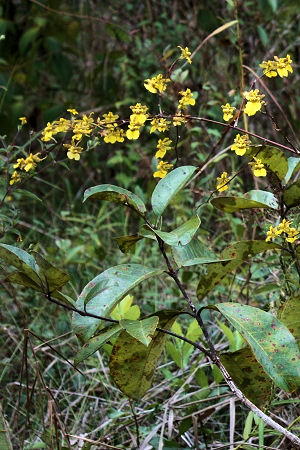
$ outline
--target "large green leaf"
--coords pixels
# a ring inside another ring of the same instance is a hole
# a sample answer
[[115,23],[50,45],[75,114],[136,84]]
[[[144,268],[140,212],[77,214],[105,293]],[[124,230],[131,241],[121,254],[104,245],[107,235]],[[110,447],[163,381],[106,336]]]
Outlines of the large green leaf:
[[[156,331],[148,347],[147,347],[126,332],[126,331],[122,331],[115,343],[111,354],[109,366],[111,374],[116,384],[124,394],[133,399],[138,400],[142,398],[151,385],[152,379],[160,356],[165,346],[166,334],[161,332]],[[165,310],[154,313],[159,317],[159,327],[166,329],[170,328],[175,320],[179,312]]]
[[[115,307],[119,301],[127,295],[130,290],[148,278],[161,274],[164,270],[158,269],[148,268],[139,264],[123,264],[109,268],[97,276],[86,285],[76,302],[76,308],[83,311],[85,306],[87,312],[104,317],[108,317],[110,313]],[[99,319],[83,316],[73,313],[73,327],[76,334],[84,340],[88,339],[94,334],[100,323]],[[88,302],[85,301],[88,296]]]
[[143,215],[146,211],[146,208],[142,200],[138,196],[131,192],[123,188],[116,186],[108,184],[104,184],[88,188],[84,193],[84,202],[88,199],[98,199],[107,201],[126,205],[132,208],[139,213]]
[[272,387],[272,382],[263,369],[260,363],[256,359],[249,347],[247,347],[236,351],[221,354],[220,359],[235,383],[248,399],[259,407],[263,406],[270,398]]
[[277,244],[269,243],[259,240],[255,240],[251,241],[242,241],[234,243],[228,246],[221,252],[220,257],[221,262],[213,263],[208,265],[206,274],[201,276],[197,287],[197,297],[201,299],[222,279],[229,273],[231,273],[237,268],[246,260],[253,256],[267,250],[278,249],[282,248]]
[[159,182],[156,186],[152,194],[151,202],[153,210],[157,217],[161,216],[165,209],[175,196],[185,185],[192,177],[197,168],[193,166],[182,166],[175,169],[169,173],[162,179]]
[[279,387],[285,391],[291,392],[300,386],[300,367],[299,363],[300,357],[300,352],[294,337],[285,325],[276,318],[272,314],[251,306],[234,303],[222,303],[215,306],[226,318],[241,334],[251,347],[257,360],[262,366],[264,370],[274,382]]
[[188,244],[194,236],[197,231],[199,227],[201,222],[197,215],[190,219],[182,225],[176,229],[170,232],[159,231],[157,230],[151,229],[154,233],[160,237],[164,242],[171,246],[175,246],[184,245]]
[[101,333],[94,337],[88,340],[79,351],[76,355],[74,359],[74,364],[76,365],[85,360],[94,353],[113,337],[122,330],[121,324],[117,324],[112,326],[101,331]]
[[150,343],[152,338],[151,338],[158,324],[159,320],[158,316],[152,316],[143,320],[128,320],[124,319],[120,320],[120,324],[124,330],[133,337],[139,341],[147,347]]
[[201,243],[197,238],[193,238],[187,245],[175,246],[172,247],[172,251],[174,259],[178,267],[186,266],[190,266],[198,264],[204,264],[216,262],[219,262],[220,260],[209,248],[207,244]]
[[226,212],[230,213],[241,210],[245,209],[258,208],[267,208],[278,209],[278,203],[276,197],[272,193],[265,191],[257,190],[253,190],[246,193],[244,197],[218,197],[211,200],[211,203],[217,208]]
[[283,198],[285,204],[289,207],[299,206],[300,204],[300,179],[294,183],[287,187],[288,188],[284,191]]
[[299,294],[292,297],[285,302],[281,307],[278,313],[278,317],[282,323],[284,323],[290,331],[294,336],[300,349],[300,298]]
[[262,161],[263,164],[267,166],[269,170],[276,174],[280,180],[283,180],[288,170],[288,162],[287,158],[282,150],[281,150],[276,147],[260,145],[255,145],[257,146],[252,146],[247,150],[246,155],[249,156],[255,156]]

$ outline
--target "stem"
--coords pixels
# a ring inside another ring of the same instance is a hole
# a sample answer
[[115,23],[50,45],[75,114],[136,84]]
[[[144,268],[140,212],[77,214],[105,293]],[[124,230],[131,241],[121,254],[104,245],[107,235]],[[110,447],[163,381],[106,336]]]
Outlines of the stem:
[[129,398],[129,403],[130,407],[134,420],[136,429],[136,433],[137,447],[138,449],[140,446],[140,439],[139,426],[136,414],[135,413],[135,412],[132,400],[130,399]]

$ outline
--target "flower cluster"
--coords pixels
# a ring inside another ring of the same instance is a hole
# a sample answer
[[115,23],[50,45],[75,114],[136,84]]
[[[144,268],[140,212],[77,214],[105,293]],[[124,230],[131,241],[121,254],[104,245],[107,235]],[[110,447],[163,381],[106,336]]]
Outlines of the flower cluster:
[[278,76],[277,75],[277,74],[281,77],[287,77],[289,73],[293,73],[292,64],[291,66],[292,62],[290,55],[285,56],[287,57],[280,58],[276,56],[274,56],[274,60],[263,61],[260,65],[263,69],[263,73],[269,78]]
[[165,120],[167,119],[161,118],[154,118],[151,122],[151,126],[150,133],[152,133],[156,131],[163,132],[169,130],[170,121]]
[[171,150],[171,146],[170,146],[172,142],[169,138],[165,138],[162,140],[163,139],[159,139],[157,146],[157,150],[158,149],[155,155],[156,158],[158,159],[158,158],[162,159],[165,155],[167,151]]
[[101,133],[104,137],[104,142],[113,144],[117,142],[124,142],[124,136],[125,134],[123,129],[119,128],[116,122],[118,120],[119,116],[111,112],[107,112],[109,113],[103,114],[103,119],[102,121],[99,117],[97,120],[98,125],[103,126],[105,130]]
[[[45,158],[41,158],[39,157],[40,153],[34,154],[30,153],[28,157],[24,159],[25,158],[18,158],[16,163],[13,165],[14,169],[18,169],[22,171],[28,172],[35,169],[37,164]],[[10,181],[10,185],[12,185],[21,181],[21,177],[20,173],[15,170],[12,175]]]
[[249,165],[251,166],[253,173],[256,177],[262,177],[266,176],[267,173],[264,165],[261,161],[261,160],[255,157],[252,159],[256,160],[254,162],[250,162]]
[[261,110],[262,106],[265,102],[261,99],[264,98],[264,94],[259,94],[259,89],[254,89],[256,90],[250,90],[248,93],[247,91],[243,93],[244,97],[247,101],[246,105],[244,109],[245,114],[249,116],[255,115],[259,110]]
[[229,186],[228,184],[230,180],[227,175],[227,172],[223,172],[220,177],[217,177],[217,182],[216,189],[220,192],[227,190]]
[[292,222],[285,219],[283,219],[281,223],[276,227],[270,226],[268,233],[267,231],[267,236],[265,240],[267,242],[274,238],[281,236],[283,232],[284,233],[286,242],[292,243],[296,240],[297,240],[300,234],[300,230],[298,230],[295,228],[290,226]]
[[191,53],[188,48],[189,47],[182,48],[184,47],[178,46],[177,47],[181,50],[181,54],[179,58],[180,59],[186,59],[189,64],[193,63],[192,62],[191,57],[190,59]]
[[173,167],[173,164],[170,164],[166,162],[162,161],[160,161],[157,166],[157,170],[158,171],[154,172],[153,176],[159,178],[164,178],[167,174],[169,170]]
[[164,78],[162,74],[159,74],[155,77],[150,78],[152,79],[146,79],[144,83],[144,87],[150,92],[153,93],[157,93],[157,92],[161,93],[166,90],[167,86],[167,85],[171,80],[168,78]]
[[177,112],[175,116],[173,118],[173,125],[175,126],[179,126],[185,123],[186,123],[186,119],[184,115],[183,115],[181,111],[180,111],[178,112]]
[[76,144],[74,140],[73,139],[71,144],[64,144],[62,145],[68,149],[67,156],[69,159],[73,159],[77,161],[80,159],[80,155],[83,149],[82,147],[76,146]]
[[180,91],[179,93],[182,97],[179,101],[178,109],[184,109],[189,105],[195,105],[195,99],[193,98],[193,94],[190,89],[186,89],[185,91]]
[[243,156],[244,155],[251,144],[251,142],[248,136],[249,135],[243,135],[237,134],[237,135],[234,140],[234,144],[231,146],[231,150],[234,151],[235,151],[236,155],[241,156]]
[[221,106],[223,113],[223,119],[226,121],[228,121],[233,118],[233,112],[234,112],[236,108],[229,105],[231,104],[227,103],[226,104]]
[[148,115],[147,113],[148,107],[139,103],[138,103],[134,106],[130,106],[131,111],[132,109],[133,114],[130,115],[130,121],[127,132],[126,133],[126,137],[130,140],[135,140],[139,138],[140,133],[140,129],[144,124],[147,119]]

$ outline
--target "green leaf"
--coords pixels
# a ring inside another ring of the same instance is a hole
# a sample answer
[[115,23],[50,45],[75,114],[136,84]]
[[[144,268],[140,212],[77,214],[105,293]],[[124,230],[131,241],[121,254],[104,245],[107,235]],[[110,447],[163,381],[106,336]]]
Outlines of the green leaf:
[[221,280],[229,273],[231,273],[241,265],[244,261],[257,254],[269,250],[282,248],[277,244],[269,243],[259,240],[254,240],[252,241],[242,241],[234,243],[226,247],[220,254],[220,260],[225,260],[223,261],[208,265],[206,274],[201,276],[197,288],[197,297],[201,299]]
[[41,281],[38,275],[37,270],[36,264],[34,258],[28,253],[20,248],[5,244],[0,244],[0,257],[7,263],[12,265],[22,272],[28,277],[33,280],[35,284],[40,285]]
[[252,428],[253,418],[254,414],[253,411],[249,411],[248,415],[246,419],[244,428],[243,433],[243,437],[244,441],[247,441],[249,439],[251,432]]
[[[86,285],[76,302],[76,308],[80,310],[84,310],[85,299],[88,297],[88,302],[86,305],[87,312],[104,317],[108,317],[117,304],[123,298],[136,286],[147,279],[161,274],[164,270],[148,268],[139,264],[123,264],[109,268],[97,276]],[[100,324],[100,320],[95,318],[81,316],[75,312],[73,315],[73,328],[75,333],[80,337],[85,340],[89,339],[94,333]],[[108,282],[104,289],[103,282]],[[92,295],[89,293],[93,290]]]
[[299,206],[300,204],[300,179],[294,183],[287,187],[285,191],[284,190],[283,199],[285,204],[289,207]]
[[42,202],[42,199],[41,199],[35,194],[29,191],[22,189],[16,189],[15,188],[14,193],[18,193],[25,197],[27,197],[34,200],[41,202]]
[[124,319],[120,320],[120,324],[127,332],[129,334],[136,339],[146,346],[150,344],[152,338],[151,338],[158,324],[159,320],[158,316],[153,316],[143,320],[126,320]]
[[260,407],[264,405],[270,398],[272,387],[272,382],[256,359],[249,347],[248,347],[232,352],[224,353],[220,355],[220,360],[227,370],[235,383],[238,387],[245,395],[251,401],[257,406]]
[[121,324],[117,324],[112,326],[101,331],[101,333],[94,337],[88,340],[88,341],[80,350],[76,355],[74,359],[74,364],[76,365],[83,361],[93,354],[114,336],[122,330]]
[[199,217],[196,215],[190,219],[182,225],[176,229],[170,232],[159,231],[151,228],[151,230],[163,240],[167,244],[171,246],[176,246],[183,245],[183,246],[189,243],[195,234],[199,227],[201,222]]
[[169,339],[166,343],[166,350],[167,352],[171,357],[177,366],[178,368],[182,369],[183,367],[183,362],[182,353]]
[[41,284],[41,281],[39,284],[35,283],[32,279],[23,272],[16,271],[8,275],[7,278],[11,283],[15,283],[23,286],[31,288],[39,292],[43,292],[43,288]]
[[76,303],[74,299],[63,293],[59,291],[54,291],[53,293],[52,291],[51,297],[56,299],[70,306],[75,307],[76,305]]
[[[116,384],[123,393],[134,400],[138,400],[142,398],[151,385],[152,379],[160,356],[165,346],[166,334],[158,331],[156,331],[149,346],[147,347],[124,331],[119,336],[115,343],[112,351],[109,365],[111,374]],[[172,311],[164,310],[155,313],[159,318],[159,327],[169,330],[180,311]]]
[[215,254],[214,252],[209,249],[208,245],[200,242],[197,238],[193,238],[187,245],[183,246],[173,246],[172,251],[174,259],[178,267],[185,267],[198,264],[205,264],[215,262],[219,262],[220,260]]
[[257,146],[252,146],[247,150],[246,155],[251,157],[255,156],[262,161],[263,164],[267,166],[269,170],[276,174],[280,180],[283,180],[288,170],[288,163],[287,158],[282,150],[275,147],[269,146],[265,146],[255,145]]
[[55,267],[43,258],[40,254],[36,252],[31,252],[34,257],[37,265],[37,269],[40,277],[44,283],[46,288],[47,292],[51,292],[55,291],[65,285],[69,280],[69,275],[65,272]]
[[123,204],[130,207],[136,211],[140,214],[144,215],[146,208],[142,200],[137,196],[133,193],[127,190],[117,186],[106,184],[92,187],[88,189],[84,192],[84,202],[88,199],[98,199],[116,203]]
[[279,206],[276,197],[272,193],[265,191],[257,190],[253,190],[246,193],[244,197],[218,197],[211,200],[211,203],[217,208],[226,212],[230,213],[241,210],[245,209],[256,208],[268,208],[277,209]]
[[289,299],[283,304],[279,310],[278,315],[279,320],[286,325],[286,326],[294,336],[300,349],[300,295],[295,295]]
[[300,161],[299,157],[289,157],[288,160],[288,171],[285,176],[284,180],[283,181],[286,185],[292,176],[296,168],[298,172],[300,165]]
[[28,47],[32,44],[32,42],[36,41],[37,38],[39,34],[39,27],[33,27],[31,28],[30,28],[23,33],[19,41],[19,49],[21,54],[23,54],[27,51]]
[[135,244],[144,237],[137,234],[135,235],[121,236],[113,239],[116,241],[121,252],[126,253],[127,253],[131,250],[134,249]]
[[192,177],[197,168],[193,166],[183,166],[175,169],[169,173],[162,179],[159,182],[156,186],[152,194],[151,202],[153,210],[157,217],[161,216],[165,209],[167,207],[174,197],[185,185]]
[[270,313],[251,306],[234,303],[223,303],[214,305],[234,327],[239,331],[250,346],[257,360],[262,366],[264,370],[279,388],[290,393],[299,386],[300,380],[300,365],[299,367],[300,352],[295,339],[286,326]]

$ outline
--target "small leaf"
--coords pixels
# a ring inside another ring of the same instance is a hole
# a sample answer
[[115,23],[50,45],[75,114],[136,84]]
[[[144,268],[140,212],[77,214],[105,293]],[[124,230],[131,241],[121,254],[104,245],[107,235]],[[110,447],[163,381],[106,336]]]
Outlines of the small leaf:
[[153,316],[146,319],[138,321],[139,320],[120,320],[120,324],[127,332],[129,334],[136,339],[146,346],[150,344],[151,340],[151,336],[152,336],[158,324],[159,320],[158,316]]
[[144,237],[137,234],[135,235],[121,236],[113,239],[117,242],[119,248],[123,253],[127,253],[131,250],[133,250],[135,245],[139,240],[144,239],[142,238]]
[[114,336],[122,330],[121,324],[117,324],[112,326],[101,331],[101,333],[94,337],[88,340],[88,341],[80,350],[76,355],[74,361],[75,366],[86,359],[98,350],[103,345],[107,342]]
[[220,257],[221,262],[215,263],[208,265],[206,274],[201,276],[197,288],[197,297],[201,299],[221,280],[228,274],[231,273],[241,265],[244,261],[257,254],[267,250],[278,249],[282,248],[277,244],[269,243],[259,240],[254,240],[252,241],[242,241],[234,243],[228,246],[221,252]]
[[157,217],[161,216],[165,209],[167,207],[174,197],[185,185],[192,177],[197,168],[193,166],[184,166],[176,168],[169,173],[162,179],[158,183],[155,188],[152,195],[151,202],[153,210]]
[[[116,384],[123,393],[134,400],[138,400],[142,398],[151,385],[152,379],[160,356],[165,346],[166,334],[158,331],[156,331],[148,347],[147,347],[124,331],[119,336],[115,343],[111,354],[109,366],[111,374]],[[159,318],[159,327],[169,330],[180,311],[172,311],[164,310],[155,313]]]
[[106,184],[92,187],[88,189],[84,192],[84,202],[88,199],[98,199],[116,203],[123,204],[130,207],[142,215],[146,212],[146,208],[142,200],[137,196],[133,193],[127,190],[117,186]]
[[286,325],[286,326],[294,336],[300,349],[300,295],[295,295],[289,299],[283,304],[279,310],[278,315],[279,320]]
[[262,366],[265,371],[278,387],[287,392],[292,392],[299,386],[300,380],[300,365],[299,367],[300,352],[295,339],[286,326],[270,313],[251,306],[234,303],[224,303],[215,305],[215,306],[238,331],[239,331],[250,346],[257,360]]
[[43,258],[40,254],[36,252],[32,252],[36,262],[38,272],[40,277],[44,283],[47,290],[47,292],[51,292],[55,291],[65,285],[69,280],[69,275],[65,272],[55,267]]
[[183,245],[183,246],[189,243],[197,231],[199,227],[201,222],[197,215],[190,219],[185,223],[176,229],[170,232],[159,231],[152,229],[153,232],[157,235],[167,244],[171,246],[176,246]]
[[[123,264],[109,268],[97,276],[86,285],[76,302],[76,308],[83,311],[86,299],[88,297],[88,302],[86,305],[87,312],[104,317],[108,317],[117,304],[136,286],[147,279],[161,274],[164,270],[148,268],[139,264]],[[95,318],[81,316],[75,312],[73,315],[73,328],[75,333],[80,337],[85,340],[89,339],[94,333],[99,326],[100,320]],[[108,282],[104,288],[104,282]]]
[[34,200],[41,202],[42,202],[42,199],[41,199],[35,194],[29,191],[22,189],[15,189],[14,192],[14,194],[17,193],[21,194],[22,196],[27,197]]
[[284,192],[283,197],[284,202],[287,206],[291,208],[292,207],[299,206],[300,204],[300,179],[294,183],[288,186]]
[[244,197],[218,197],[211,200],[211,203],[217,208],[226,212],[230,213],[245,209],[260,208],[268,208],[277,209],[279,206],[276,197],[272,193],[265,191],[257,190],[253,190],[246,193]]
[[272,388],[272,382],[256,359],[249,347],[248,347],[232,352],[224,353],[220,355],[220,360],[227,370],[235,383],[248,399],[253,402],[256,406],[261,407],[269,400]]
[[268,169],[277,175],[280,180],[283,180],[288,170],[288,163],[287,158],[282,150],[275,147],[270,146],[256,145],[257,146],[252,146],[247,150],[246,155],[250,157],[256,156],[257,158],[261,160],[263,164],[267,166]]
[[209,249],[208,244],[204,244],[200,242],[197,238],[193,238],[187,245],[183,246],[173,246],[172,249],[173,256],[176,263],[179,267],[185,267],[193,265],[211,263],[220,261],[220,259]]

